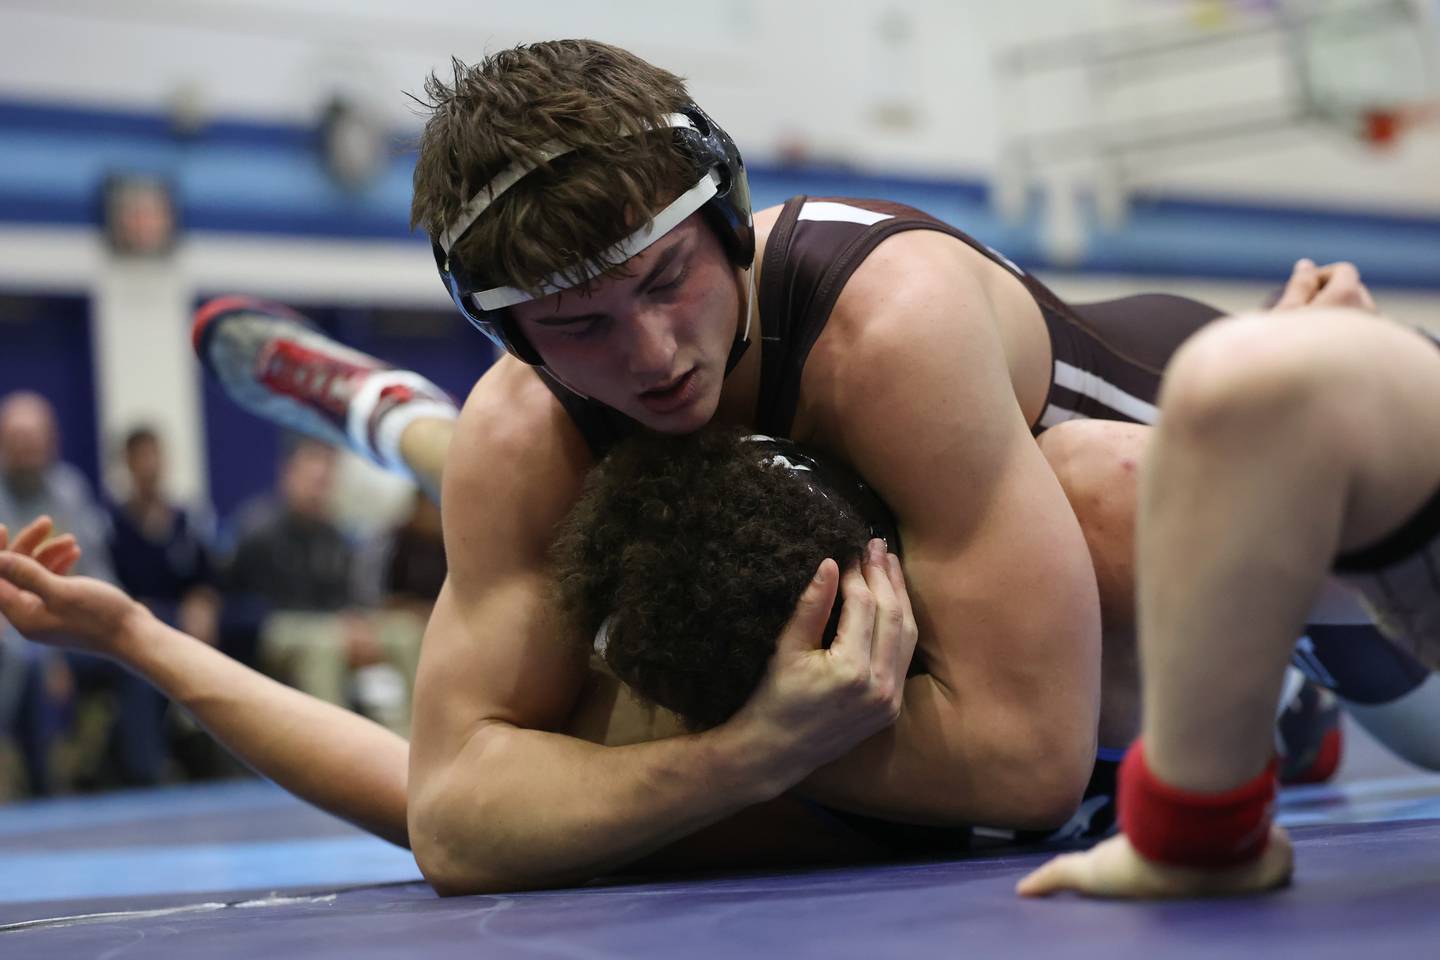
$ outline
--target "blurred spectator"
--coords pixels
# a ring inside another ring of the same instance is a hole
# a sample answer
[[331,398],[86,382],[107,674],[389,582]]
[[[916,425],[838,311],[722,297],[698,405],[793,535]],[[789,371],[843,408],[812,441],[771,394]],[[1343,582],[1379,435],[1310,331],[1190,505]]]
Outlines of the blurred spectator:
[[[144,425],[132,430],[125,438],[123,453],[127,484],[123,501],[110,505],[109,549],[119,583],[161,620],[212,645],[217,644],[219,600],[209,546],[209,518],[171,502],[164,488],[165,456],[158,434]],[[168,701],[143,683],[139,692],[124,690],[132,701],[122,705],[116,728],[122,731],[113,751],[122,783],[152,783],[159,779],[168,751],[162,729]],[[193,748],[184,752],[192,775],[208,774],[215,756],[199,729],[181,720],[181,728]]]
[[124,461],[128,483],[124,501],[111,505],[110,549],[115,572],[122,586],[164,621],[214,646],[219,602],[210,550],[209,518],[170,501],[164,488],[165,464],[164,450],[156,431],[144,426],[133,429],[124,440]]
[[336,450],[325,444],[301,438],[290,450],[280,467],[279,498],[249,510],[240,524],[237,543],[226,577],[227,603],[249,611],[258,627],[260,668],[308,693],[340,705],[359,705],[387,725],[398,726],[402,719],[394,707],[397,695],[403,700],[403,680],[391,664],[382,620],[368,607],[358,586],[355,549],[330,517],[330,501],[335,480]]
[[363,558],[362,594],[376,606],[408,611],[427,621],[447,574],[440,510],[437,504],[422,491],[416,490],[408,513],[398,527],[376,540]]
[[[417,489],[407,518],[387,535],[377,539],[362,557],[361,572],[364,593],[379,610],[375,617],[376,631],[389,661],[379,669],[373,666],[356,673],[356,697],[366,711],[403,734],[408,732],[410,694],[413,688],[423,634],[435,601],[444,583],[447,571],[439,507],[428,495]],[[382,667],[394,667],[388,673]]]
[[[74,572],[114,581],[105,546],[105,517],[85,479],[76,468],[59,460],[59,434],[53,407],[42,395],[22,390],[0,398],[0,519],[13,533],[43,514],[54,519],[56,534],[73,533],[84,553]],[[88,666],[81,657],[67,658],[53,650],[29,643],[0,621],[0,731],[10,731],[18,741],[31,793],[45,795],[57,788],[52,749],[70,721],[74,687],[73,665]],[[115,676],[130,677],[121,669],[107,664]]]

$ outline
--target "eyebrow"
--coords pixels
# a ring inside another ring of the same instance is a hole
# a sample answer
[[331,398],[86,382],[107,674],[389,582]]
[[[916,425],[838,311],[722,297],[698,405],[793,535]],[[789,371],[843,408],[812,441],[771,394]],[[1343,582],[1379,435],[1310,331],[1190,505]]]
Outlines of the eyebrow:
[[[657,280],[681,254],[686,244],[678,241],[662,254],[637,287],[641,289],[647,288]],[[574,316],[537,318],[536,323],[545,326],[562,326],[605,318],[608,314],[600,313],[588,313]]]

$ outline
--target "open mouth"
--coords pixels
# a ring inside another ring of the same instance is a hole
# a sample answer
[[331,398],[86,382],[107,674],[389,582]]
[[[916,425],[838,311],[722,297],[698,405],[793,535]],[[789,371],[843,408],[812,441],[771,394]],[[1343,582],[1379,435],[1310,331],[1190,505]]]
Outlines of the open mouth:
[[697,371],[693,368],[667,386],[642,392],[639,396],[642,403],[651,411],[659,413],[668,412],[685,405],[692,398]]

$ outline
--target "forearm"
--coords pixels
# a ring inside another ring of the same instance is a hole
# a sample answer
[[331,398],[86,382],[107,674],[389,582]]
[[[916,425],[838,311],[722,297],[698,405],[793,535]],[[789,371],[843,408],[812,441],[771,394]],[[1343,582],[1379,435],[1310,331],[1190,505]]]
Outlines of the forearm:
[[137,614],[125,628],[120,660],[190,712],[222,744],[250,767],[295,795],[393,843],[408,847],[406,822],[407,744],[403,739],[367,719],[272,680],[150,616]]
[[1088,781],[1095,755],[1094,713],[1077,710],[1084,717],[1043,716],[1060,705],[1051,701],[1043,710],[1031,704],[1022,710],[984,707],[977,699],[954,694],[931,677],[921,675],[907,680],[903,710],[896,724],[809,776],[799,788],[804,795],[838,808],[887,819],[941,825],[976,824],[1015,829],[1049,829],[1071,815]]
[[410,801],[417,858],[429,881],[444,895],[559,886],[581,882],[621,867],[744,808],[779,795],[803,774],[778,775],[766,760],[764,745],[747,742],[745,731],[732,727],[620,747],[604,747],[567,736],[494,723],[481,730],[442,776],[423,782],[418,772],[411,781],[419,785]]

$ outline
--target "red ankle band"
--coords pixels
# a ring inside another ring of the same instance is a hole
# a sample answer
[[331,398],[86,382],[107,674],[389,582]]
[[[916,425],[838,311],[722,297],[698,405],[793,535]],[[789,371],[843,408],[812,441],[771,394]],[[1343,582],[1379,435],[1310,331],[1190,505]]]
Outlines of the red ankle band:
[[1259,857],[1268,844],[1276,791],[1276,764],[1274,759],[1257,778],[1231,790],[1213,794],[1186,791],[1161,782],[1150,771],[1145,761],[1142,740],[1138,738],[1125,755],[1119,775],[1118,811],[1122,829],[1138,853],[1150,860],[1181,867],[1220,868],[1246,863]]

